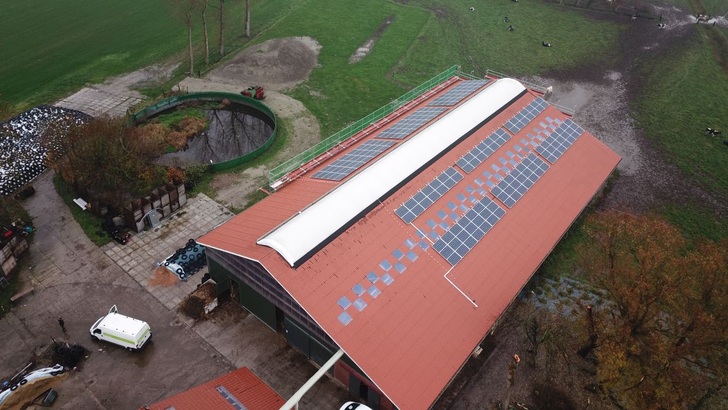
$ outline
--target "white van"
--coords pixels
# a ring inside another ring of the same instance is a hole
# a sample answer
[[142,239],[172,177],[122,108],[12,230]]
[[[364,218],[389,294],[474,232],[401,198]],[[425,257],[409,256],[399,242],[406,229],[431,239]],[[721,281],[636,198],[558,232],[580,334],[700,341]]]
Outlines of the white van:
[[98,319],[90,329],[91,336],[97,340],[103,340],[126,348],[129,350],[137,350],[142,348],[147,341],[151,339],[152,333],[150,327],[146,322],[123,315],[117,313],[117,308],[115,304],[109,311],[108,314]]

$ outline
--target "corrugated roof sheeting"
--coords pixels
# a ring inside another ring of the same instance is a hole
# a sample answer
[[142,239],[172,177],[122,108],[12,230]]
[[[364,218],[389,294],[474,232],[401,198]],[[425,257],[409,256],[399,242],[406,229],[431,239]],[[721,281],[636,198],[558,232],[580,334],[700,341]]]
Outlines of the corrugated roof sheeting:
[[[484,195],[494,198],[486,184],[486,170],[496,182],[492,165],[499,165],[501,175],[528,152],[536,152],[520,140],[538,144],[533,127],[547,120],[564,120],[568,117],[550,106],[407,225],[394,211],[439,174],[535,99],[536,94],[526,93],[456,147],[442,156],[295,269],[274,250],[254,243],[259,238],[332,188],[332,183],[313,183],[307,178],[299,179],[199,240],[229,252],[259,260],[344,351],[399,408],[425,408],[432,404],[495,321],[528,280],[616,166],[621,158],[588,133],[584,133],[510,209],[494,199],[507,212],[470,252],[454,266],[440,256],[429,240],[422,240],[415,227],[442,234],[443,227],[429,228],[428,222],[452,221],[450,214],[466,212],[460,208],[452,212],[447,208],[450,201],[464,207]],[[469,193],[466,187],[476,188],[475,177],[483,183],[483,193]],[[306,242],[310,237],[303,231],[297,238]],[[347,321],[340,320],[343,311],[349,316]],[[346,207],[347,202],[343,199],[338,207]]]

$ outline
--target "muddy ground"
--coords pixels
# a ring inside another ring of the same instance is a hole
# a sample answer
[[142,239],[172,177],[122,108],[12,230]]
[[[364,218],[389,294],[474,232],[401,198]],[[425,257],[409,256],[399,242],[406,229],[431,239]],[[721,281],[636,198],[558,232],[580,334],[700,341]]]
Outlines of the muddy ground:
[[[685,11],[672,6],[654,7],[653,15],[662,15],[662,20],[667,26],[663,29],[658,28],[655,20],[642,19],[632,20],[626,16],[606,13],[595,13],[594,18],[616,20],[628,26],[623,39],[617,62],[611,66],[589,66],[532,78],[534,82],[555,87],[552,102],[576,108],[575,120],[603,141],[623,158],[619,165],[620,177],[603,203],[602,208],[631,210],[637,212],[645,211],[666,203],[681,205],[696,201],[704,203],[723,215],[728,211],[728,207],[718,199],[688,181],[675,166],[665,161],[654,141],[641,134],[634,126],[629,107],[642,92],[642,81],[635,69],[636,55],[642,58],[660,55],[686,41],[697,34],[695,17]],[[718,18],[717,24],[728,27],[728,21]]]

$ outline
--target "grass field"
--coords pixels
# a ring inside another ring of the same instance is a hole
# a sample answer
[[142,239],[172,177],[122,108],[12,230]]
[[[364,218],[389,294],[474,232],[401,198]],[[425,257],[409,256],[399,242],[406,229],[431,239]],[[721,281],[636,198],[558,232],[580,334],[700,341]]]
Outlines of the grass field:
[[635,113],[639,126],[658,143],[665,155],[688,176],[724,200],[728,200],[728,151],[721,138],[705,136],[705,127],[728,130],[728,105],[725,101],[728,90],[728,72],[717,63],[706,36],[706,32],[726,36],[725,31],[721,32],[711,27],[702,27],[699,36],[694,36],[685,46],[655,60],[642,63],[642,70],[647,81],[645,92],[637,102]]
[[[154,63],[161,62],[184,51],[186,36],[185,26],[171,13],[171,8],[165,0],[136,1],[132,0],[102,1],[79,0],[4,0],[1,7],[3,18],[0,27],[0,53],[3,61],[0,65],[0,98],[21,109],[42,103],[50,103],[90,82],[100,82],[110,76],[125,73]],[[240,16],[242,12],[240,2],[230,3],[228,9],[226,42],[232,47],[242,45],[242,27]],[[217,50],[217,12],[212,8],[208,12],[212,50]],[[202,38],[199,23],[195,32],[197,38]]]
[[[470,3],[463,1],[411,1],[404,5],[388,2],[375,2],[380,6],[372,7],[373,1],[341,2],[311,0],[289,14],[257,40],[305,34],[317,39],[323,45],[319,59],[321,67],[313,72],[309,80],[295,91],[294,97],[301,100],[321,121],[324,135],[329,135],[348,123],[363,116],[453,64],[461,64],[464,71],[482,74],[488,68],[512,74],[536,74],[551,70],[565,68],[593,55],[609,58],[609,50],[615,48],[620,29],[615,25],[590,21],[562,8],[547,5],[535,0],[524,0],[520,2],[489,2],[469,12]],[[355,50],[366,42],[388,17],[393,20],[367,57],[352,66],[348,60]],[[559,45],[550,49],[541,46],[542,39]],[[504,23],[504,16],[509,16],[511,23]],[[508,31],[508,25],[514,25],[515,31]],[[347,22],[345,31],[341,24]]]
[[[332,133],[346,123],[367,113],[445,68],[460,62],[466,70],[491,68],[511,74],[531,74],[562,67],[591,55],[603,55],[616,40],[617,27],[606,23],[596,24],[558,7],[548,6],[536,0],[524,0],[520,2],[490,2],[470,13],[470,3],[460,0],[450,2],[412,1],[406,5],[372,0],[361,1],[291,0],[252,0],[252,23],[256,42],[293,35],[309,35],[322,43],[321,66],[296,94],[321,119],[325,133]],[[176,56],[182,62],[185,44],[185,29],[165,0],[101,2],[85,0],[44,0],[6,0],[3,5],[4,23],[1,27],[3,63],[0,67],[0,97],[20,109],[41,103],[50,103],[90,82],[94,82]],[[244,45],[247,40],[241,37],[242,3],[229,1],[226,5],[227,49],[231,51]],[[390,15],[394,20],[369,56],[356,65],[348,65],[348,57],[372,35],[379,25]],[[216,10],[208,12],[212,50],[216,50]],[[560,46],[548,51],[539,46],[543,38]],[[509,15],[516,30],[510,33],[502,18]],[[310,90],[324,94],[325,99],[310,97]],[[201,37],[198,21],[195,37]]]

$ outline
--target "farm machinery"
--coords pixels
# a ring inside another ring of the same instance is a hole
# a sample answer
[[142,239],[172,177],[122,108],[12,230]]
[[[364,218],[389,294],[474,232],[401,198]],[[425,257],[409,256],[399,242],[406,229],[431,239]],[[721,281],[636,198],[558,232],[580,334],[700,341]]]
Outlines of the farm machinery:
[[265,97],[265,91],[263,87],[261,86],[250,86],[250,87],[242,91],[241,92],[242,95],[248,97],[253,98],[257,100],[263,100]]

